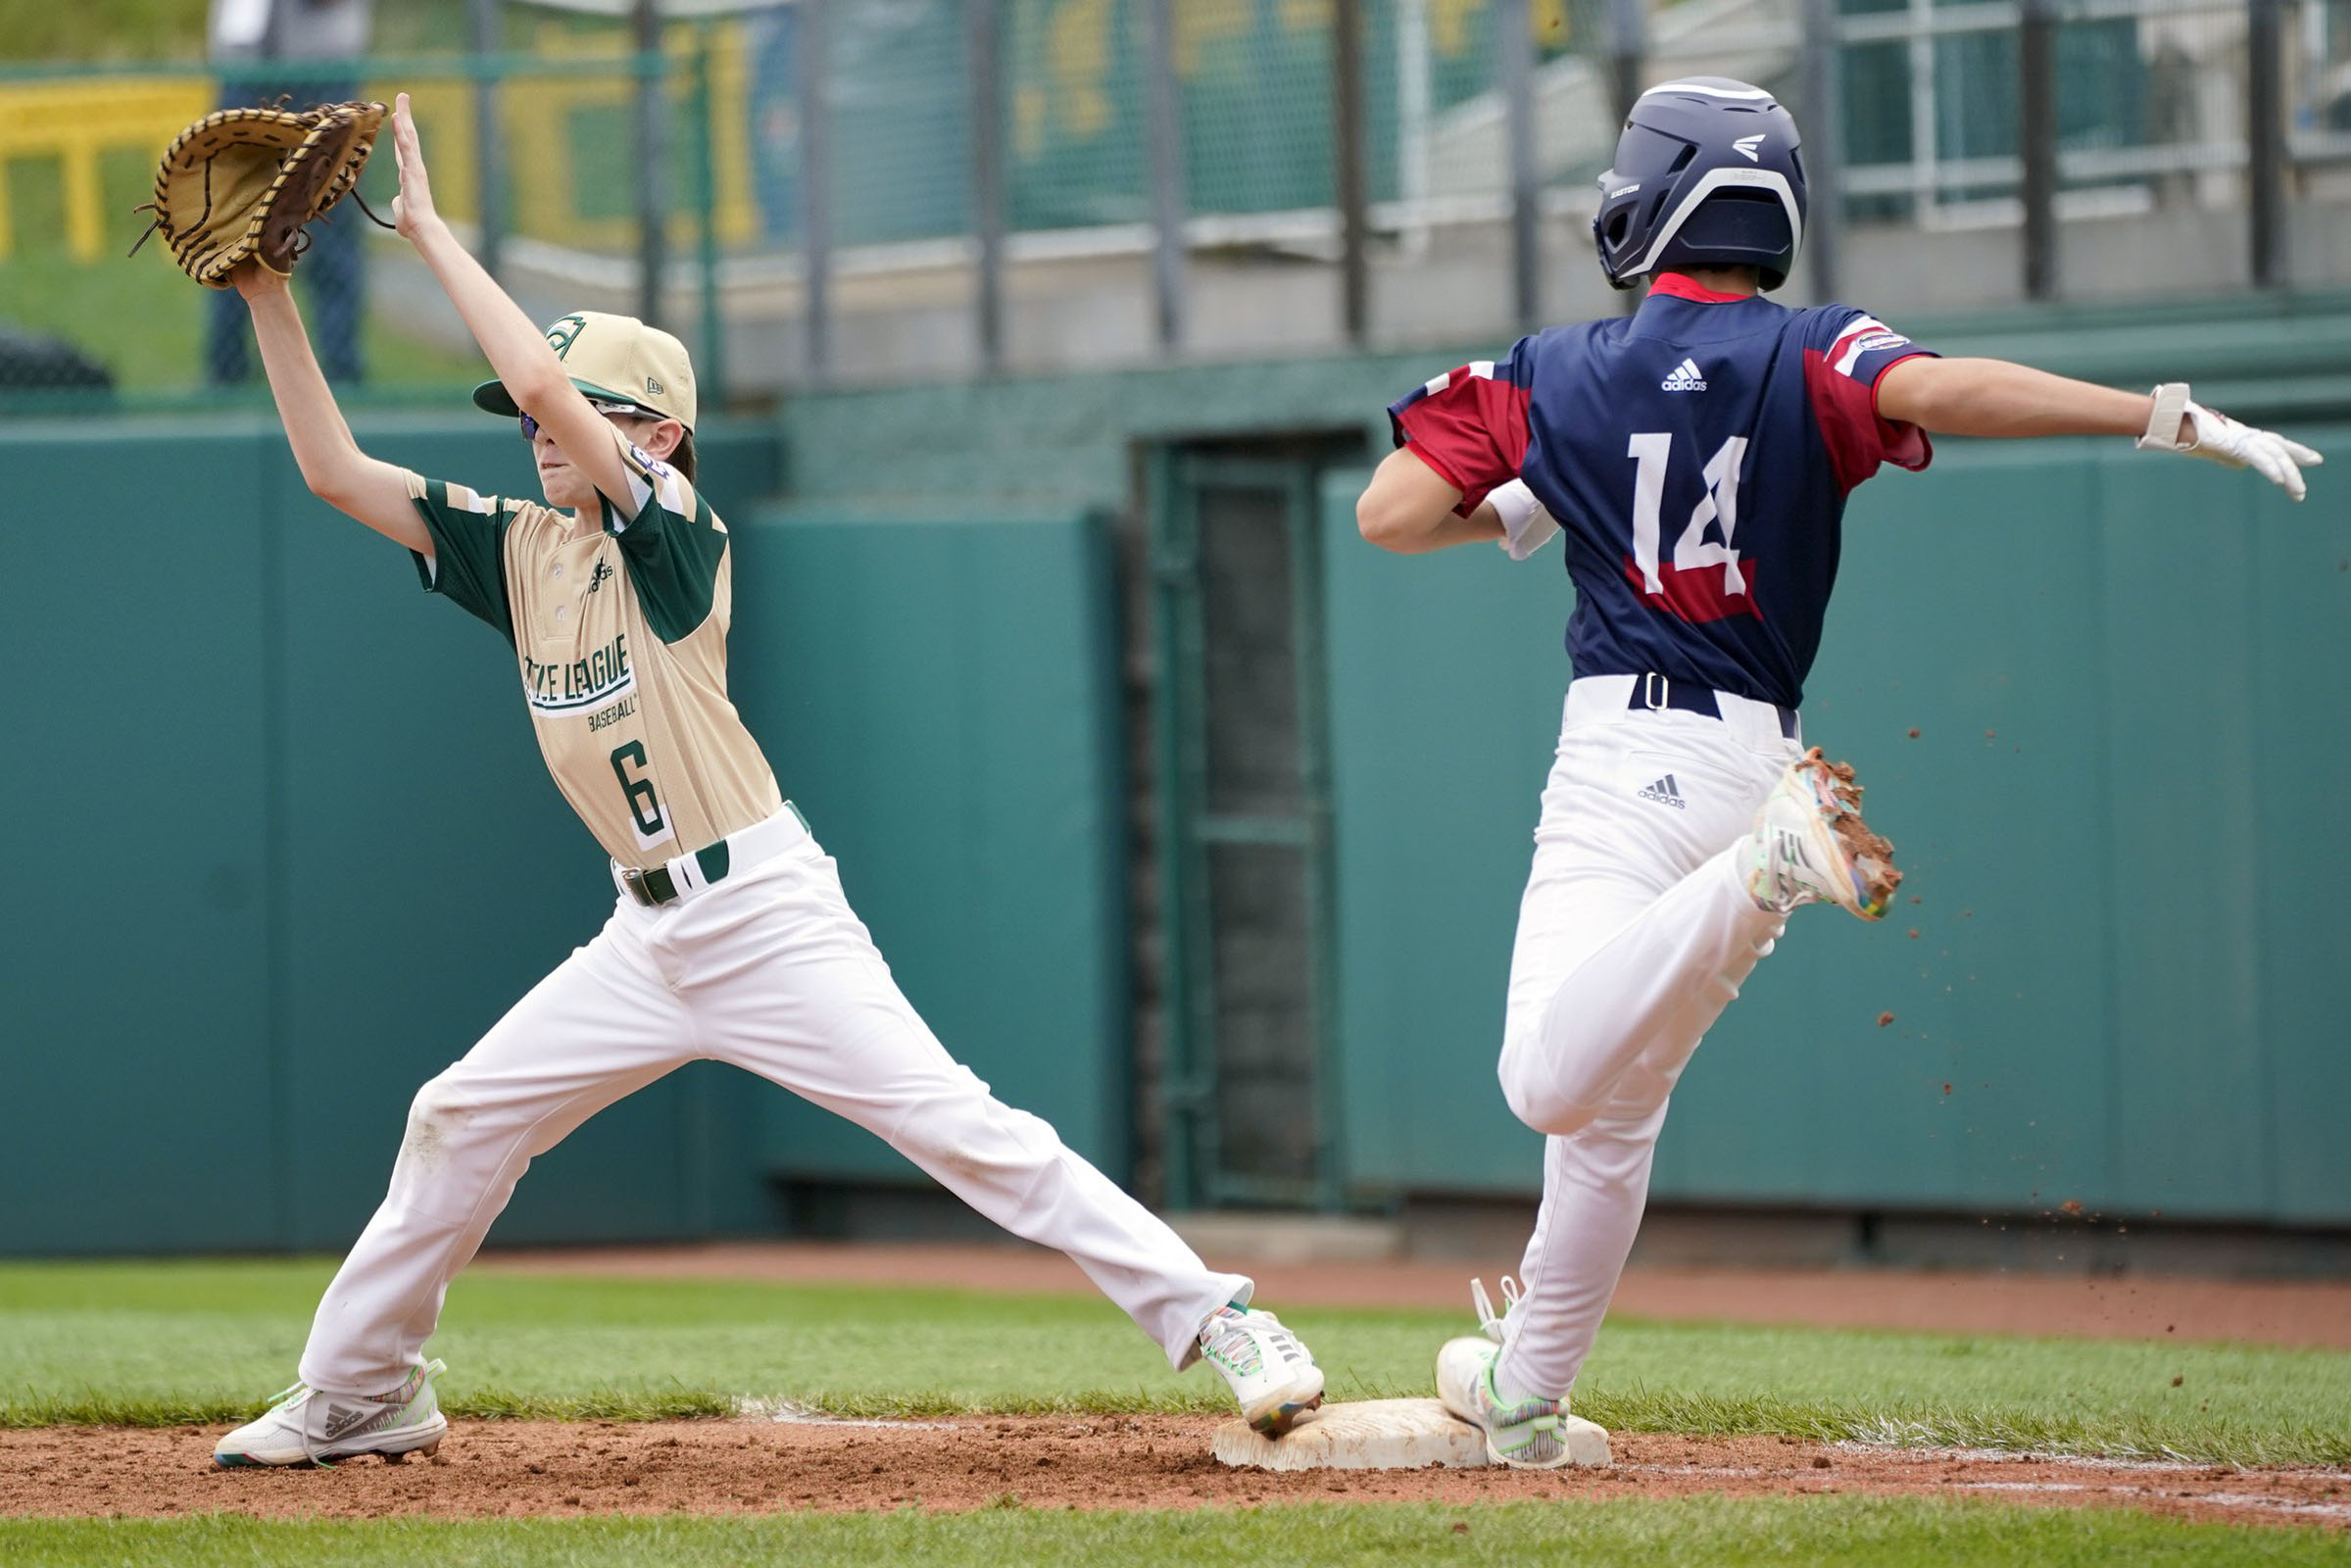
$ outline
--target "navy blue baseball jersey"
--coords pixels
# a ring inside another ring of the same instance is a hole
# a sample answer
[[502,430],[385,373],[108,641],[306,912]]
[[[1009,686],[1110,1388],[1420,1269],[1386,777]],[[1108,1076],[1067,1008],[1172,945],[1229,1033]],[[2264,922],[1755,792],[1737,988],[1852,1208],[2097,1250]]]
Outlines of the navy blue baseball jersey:
[[1656,674],[1794,709],[1816,653],[1838,561],[1845,497],[1885,462],[1917,470],[1932,458],[1924,431],[1877,415],[1875,386],[1888,367],[1927,351],[1859,310],[1839,305],[1791,310],[1764,298],[1714,294],[1677,273],[1662,274],[1634,317],[1550,328],[1518,341],[1505,361],[1475,364],[1432,380],[1390,408],[1396,439],[1464,493],[1458,511],[1467,516],[1493,488],[1519,476],[1560,525],[1577,601],[1566,634],[1576,674]]

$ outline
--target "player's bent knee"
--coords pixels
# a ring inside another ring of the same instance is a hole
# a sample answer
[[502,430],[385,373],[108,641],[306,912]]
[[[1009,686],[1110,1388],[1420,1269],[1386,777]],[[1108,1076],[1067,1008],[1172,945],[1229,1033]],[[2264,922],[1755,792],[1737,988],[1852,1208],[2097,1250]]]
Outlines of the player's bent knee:
[[1531,1054],[1514,1054],[1506,1050],[1498,1076],[1508,1107],[1517,1118],[1532,1129],[1547,1136],[1568,1136],[1589,1126],[1598,1112],[1594,1107],[1584,1105],[1563,1095],[1531,1058]]
[[413,1100],[401,1149],[401,1161],[427,1173],[446,1165],[452,1152],[463,1140],[475,1108],[472,1102],[443,1073],[423,1085]]

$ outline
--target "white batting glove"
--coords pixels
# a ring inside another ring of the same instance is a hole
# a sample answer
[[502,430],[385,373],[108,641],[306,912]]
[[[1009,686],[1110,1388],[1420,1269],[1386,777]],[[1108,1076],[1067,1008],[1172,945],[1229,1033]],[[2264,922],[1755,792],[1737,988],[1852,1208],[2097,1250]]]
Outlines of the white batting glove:
[[[2276,433],[2249,426],[2190,400],[2188,383],[2164,383],[2154,389],[2154,407],[2146,432],[2136,442],[2138,449],[2183,453],[2233,467],[2250,467],[2285,490],[2297,503],[2305,498],[2307,486],[2300,468],[2322,465],[2324,457],[2316,451]],[[2182,419],[2188,420],[2194,438],[2181,442],[2179,434]]]
[[1535,497],[1522,479],[1513,479],[1490,492],[1487,501],[1493,505],[1504,529],[1504,537],[1495,543],[1515,561],[1524,561],[1559,532],[1558,524]]

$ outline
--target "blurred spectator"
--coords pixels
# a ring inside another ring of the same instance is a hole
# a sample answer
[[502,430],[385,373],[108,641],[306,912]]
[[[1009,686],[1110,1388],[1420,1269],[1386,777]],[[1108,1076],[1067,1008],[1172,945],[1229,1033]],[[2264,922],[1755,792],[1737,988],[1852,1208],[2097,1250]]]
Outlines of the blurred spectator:
[[[208,36],[210,58],[220,70],[221,107],[274,102],[283,94],[296,109],[356,98],[358,81],[331,69],[315,78],[253,77],[239,74],[238,66],[301,61],[345,62],[365,54],[369,44],[372,0],[211,0]],[[312,334],[324,372],[330,379],[355,383],[364,377],[359,338],[364,312],[364,276],[360,230],[364,218],[349,209],[310,227],[310,247],[297,268],[313,309]],[[249,315],[233,289],[211,295],[206,356],[209,378],[216,384],[244,381],[251,373]]]

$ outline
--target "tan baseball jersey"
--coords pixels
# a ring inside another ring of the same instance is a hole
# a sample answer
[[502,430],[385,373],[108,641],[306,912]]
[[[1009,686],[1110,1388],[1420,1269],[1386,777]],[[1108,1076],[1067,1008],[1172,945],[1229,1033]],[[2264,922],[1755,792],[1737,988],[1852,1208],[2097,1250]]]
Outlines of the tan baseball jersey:
[[433,540],[433,555],[416,557],[422,583],[500,630],[516,650],[523,690],[542,754],[562,793],[607,852],[621,864],[648,869],[773,815],[783,805],[773,775],[727,695],[725,639],[731,620],[731,556],[726,526],[681,475],[615,433],[630,474],[633,516],[605,497],[599,527],[580,529],[565,515],[533,502],[485,496],[460,485],[409,474],[409,492]]

